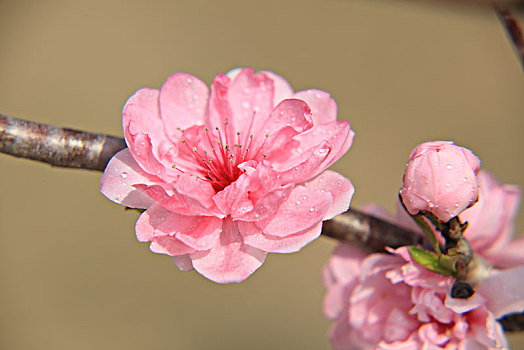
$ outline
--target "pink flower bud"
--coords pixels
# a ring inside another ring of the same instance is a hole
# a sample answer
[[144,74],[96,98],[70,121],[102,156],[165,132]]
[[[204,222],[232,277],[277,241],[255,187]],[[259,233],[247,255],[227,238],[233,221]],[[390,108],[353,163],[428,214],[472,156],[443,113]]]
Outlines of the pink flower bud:
[[439,221],[446,222],[456,216],[476,202],[478,198],[478,185],[477,174],[480,168],[480,160],[468,149],[457,146],[449,141],[435,141],[421,144],[411,152],[403,179],[403,185],[400,192],[404,203],[410,214],[415,215],[421,212],[429,212],[436,216]]

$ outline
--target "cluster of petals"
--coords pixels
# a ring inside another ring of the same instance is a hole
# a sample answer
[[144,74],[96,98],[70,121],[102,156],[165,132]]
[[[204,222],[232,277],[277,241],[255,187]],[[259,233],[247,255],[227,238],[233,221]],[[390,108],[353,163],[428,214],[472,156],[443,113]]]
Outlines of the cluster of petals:
[[264,262],[267,252],[289,253],[297,251],[320,235],[323,220],[329,219],[347,209],[354,191],[351,182],[340,174],[326,169],[349,149],[354,135],[347,121],[337,121],[337,105],[328,93],[318,90],[306,90],[295,93],[283,78],[271,72],[255,73],[250,67],[218,75],[209,89],[200,79],[185,73],[177,73],[169,77],[160,90],[143,88],[130,97],[123,109],[123,129],[128,148],[116,154],[108,164],[101,181],[101,192],[113,201],[128,207],[146,209],[135,224],[138,241],[149,242],[152,252],[170,255],[181,270],[195,270],[207,278],[220,283],[239,282],[248,277]]
[[[460,215],[461,220],[467,219],[470,225],[466,231],[466,235],[475,253],[488,260],[495,266],[484,280],[474,287],[476,292],[468,299],[452,299],[449,292],[454,281],[452,277],[433,273],[412,260],[407,247],[391,250],[391,254],[366,254],[353,247],[343,244],[338,245],[324,268],[323,277],[327,292],[324,302],[324,314],[335,322],[330,333],[330,339],[335,349],[507,349],[507,342],[498,319],[506,314],[524,311],[524,295],[521,287],[524,282],[524,238],[513,239],[515,217],[519,203],[520,192],[516,187],[500,184],[488,173],[481,171],[479,175],[480,190],[478,203]],[[409,229],[419,230],[399,204],[396,218],[377,206],[369,206],[366,210],[371,214]]]
[[424,143],[418,146],[411,152],[403,178],[403,185],[401,189],[401,194],[404,203],[410,214],[415,215],[420,212],[424,213],[428,212],[433,214],[440,221],[445,223],[476,202],[478,197],[478,182],[476,176],[480,168],[480,162],[470,149],[454,145],[451,141],[433,141]]

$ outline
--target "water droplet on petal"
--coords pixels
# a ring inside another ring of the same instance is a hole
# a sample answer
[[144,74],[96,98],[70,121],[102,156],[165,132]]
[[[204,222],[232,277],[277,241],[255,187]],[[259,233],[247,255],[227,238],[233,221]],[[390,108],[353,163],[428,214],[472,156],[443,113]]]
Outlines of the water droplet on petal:
[[250,107],[250,105],[248,101],[244,101],[242,104],[242,107],[245,109],[249,109]]
[[295,204],[297,205],[297,206],[301,204],[301,201],[297,200]]
[[446,167],[446,169],[451,170],[452,169],[452,165],[450,164],[449,163]]
[[309,210],[312,214],[315,210],[315,206],[314,208],[313,206],[309,208]]
[[127,172],[123,172],[121,175],[122,180],[123,179],[126,179],[128,177],[128,173]]
[[193,79],[192,78],[188,78],[186,81],[187,84],[191,84],[193,81]]
[[450,183],[446,183],[445,185],[446,187],[450,187],[452,185]]
[[469,181],[468,177],[464,177],[463,180],[465,182]]

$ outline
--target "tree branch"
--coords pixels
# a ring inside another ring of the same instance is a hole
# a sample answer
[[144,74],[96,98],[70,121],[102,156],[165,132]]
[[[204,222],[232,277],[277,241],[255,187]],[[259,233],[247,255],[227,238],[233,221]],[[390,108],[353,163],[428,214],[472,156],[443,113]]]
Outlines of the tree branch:
[[493,7],[501,23],[504,27],[516,50],[522,67],[524,71],[524,40],[522,31],[517,20],[513,15],[509,8],[505,3],[501,2],[494,2]]
[[103,171],[107,163],[115,153],[127,146],[122,138],[106,135],[86,132],[27,121],[10,117],[0,114],[0,152],[12,155],[16,157],[26,158],[50,164],[53,166],[75,168]]
[[[108,135],[92,133],[69,129],[17,119],[0,114],[0,152],[17,157],[31,159],[50,164],[54,166],[102,171],[113,155],[126,147],[124,139]],[[322,235],[356,246],[368,252],[385,252],[386,247],[396,248],[407,245],[416,245],[429,246],[424,236],[392,224],[373,216],[354,209],[351,209],[323,223]],[[518,331],[524,329],[524,314],[514,314],[503,317],[503,324],[507,331]]]

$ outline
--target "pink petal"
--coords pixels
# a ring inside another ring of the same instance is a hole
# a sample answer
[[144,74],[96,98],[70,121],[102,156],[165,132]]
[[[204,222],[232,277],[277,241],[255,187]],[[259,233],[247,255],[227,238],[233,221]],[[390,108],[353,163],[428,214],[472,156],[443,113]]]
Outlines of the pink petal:
[[308,189],[303,186],[296,186],[293,190],[286,201],[280,207],[274,216],[267,219],[256,222],[256,225],[267,235],[283,237],[302,231],[320,222],[334,202],[329,193]]
[[177,256],[173,256],[173,260],[174,262],[180,270],[185,272],[190,271],[194,269],[192,263],[191,259],[188,253],[184,255]]
[[273,162],[275,169],[280,172],[279,179],[284,183],[299,183],[311,179],[319,173],[319,169],[325,170],[323,165],[330,155],[331,149],[330,145],[325,140],[322,143],[302,153],[300,157],[292,160],[290,159],[285,163],[277,164]]
[[[273,162],[276,161],[274,154],[275,152],[283,157],[289,158],[289,154],[294,150],[287,144],[298,146],[299,142],[292,140],[294,136],[311,128],[313,126],[309,107],[304,101],[293,99],[288,99],[281,102],[272,112],[264,125],[259,125],[252,143],[248,145],[251,151],[254,152],[253,159],[261,158],[263,155]],[[283,146],[288,151],[282,152]]]
[[316,125],[336,121],[337,115],[337,105],[336,103],[327,92],[319,90],[313,89],[308,89],[310,90],[299,91],[292,97],[303,100],[310,106],[312,113],[315,126]]
[[173,213],[168,211],[159,205],[155,204],[141,215],[136,225],[137,237],[139,241],[154,241],[161,246],[165,243],[178,248],[173,248],[169,251],[174,253],[169,255],[179,255],[184,254],[179,251],[174,252],[173,249],[186,249],[188,253],[197,250],[205,250],[210,249],[214,246],[218,239],[222,228],[222,221],[216,217],[196,216],[186,216]]
[[177,141],[180,134],[179,128],[184,129],[191,126],[203,124],[205,112],[207,107],[209,91],[205,83],[190,74],[184,73],[175,73],[169,77],[162,86],[159,97],[161,119],[162,119],[166,131],[173,141]]
[[307,149],[313,145],[317,145],[323,142],[327,142],[331,149],[331,153],[317,170],[314,175],[317,175],[330,166],[343,155],[345,154],[350,147],[354,136],[354,132],[350,128],[348,121],[343,120],[317,125],[303,134],[297,135],[296,139],[300,142],[303,149]]
[[232,80],[225,74],[218,74],[212,82],[208,108],[208,114],[206,123],[212,131],[217,127],[223,130],[227,119],[232,115],[232,110],[229,103],[227,95],[228,95],[228,90]]
[[362,261],[367,257],[367,254],[358,248],[345,244],[340,243],[334,250],[328,262],[328,266],[334,277],[338,281],[342,283],[347,284],[354,280],[358,279],[361,272]]
[[245,221],[259,221],[264,219],[274,214],[279,208],[283,201],[285,201],[295,186],[293,184],[289,184],[272,191],[261,198],[257,200],[257,201],[252,211],[248,212],[243,215],[235,215],[232,217],[236,220]]
[[497,267],[506,268],[510,268],[515,267],[519,265],[524,265],[524,237],[521,237],[510,242],[504,249],[499,252],[497,251],[492,254],[486,254],[484,257],[488,259],[494,263]]
[[296,252],[315,239],[318,238],[321,232],[322,224],[321,222],[300,232],[283,237],[268,235],[264,234],[254,223],[238,221],[239,231],[244,239],[244,243],[255,248],[257,248],[267,252],[288,253]]
[[253,204],[248,195],[248,188],[250,185],[250,179],[247,174],[242,174],[235,182],[216,194],[213,198],[215,203],[222,213],[228,215],[234,212],[235,217],[247,213],[253,209]]
[[236,131],[240,132],[240,136],[244,138],[260,130],[268,117],[273,107],[273,80],[263,73],[255,74],[252,68],[243,68],[235,77],[232,81],[227,92],[228,101],[232,112],[229,122],[233,124]]
[[217,209],[213,200],[213,197],[216,193],[212,186],[210,182],[204,180],[188,174],[181,174],[178,178],[173,184],[174,189],[182,196],[183,196],[194,201],[203,207],[215,213]]
[[205,207],[197,200],[188,196],[182,195],[175,191],[168,191],[165,187],[158,185],[149,185],[138,184],[133,186],[141,191],[168,210],[174,213],[190,216],[199,216],[197,215],[224,217]]
[[165,236],[161,236],[155,237],[150,246],[151,251],[155,253],[164,254],[172,256],[180,255],[189,254],[196,250],[186,245],[175,237],[169,236]]
[[515,225],[515,218],[517,217],[520,201],[520,189],[515,186],[500,184],[492,175],[485,171],[480,171],[477,177],[479,181],[479,201],[459,215],[462,221],[468,221],[469,225],[466,233],[471,245],[474,250],[479,251],[484,255],[496,256],[497,254],[504,258],[506,245],[510,242],[514,233]]
[[130,97],[124,106],[122,119],[125,139],[130,151],[133,155],[135,159],[145,171],[151,174],[162,176],[165,171],[163,166],[160,162],[159,148],[166,148],[165,143],[170,143],[164,132],[164,128],[159,114],[158,101],[159,91],[154,89],[143,88]]
[[337,283],[328,288],[323,302],[323,310],[324,314],[327,318],[332,320],[336,320],[339,315],[343,312],[343,308],[348,307],[349,293],[347,292],[352,290],[352,285],[348,286]]
[[499,318],[506,314],[520,312],[524,311],[524,291],[522,287],[524,284],[524,265],[508,270],[504,270],[494,274],[487,278],[479,285],[477,290],[481,295],[487,299],[486,307],[494,314],[495,318]]
[[354,188],[350,180],[338,173],[333,171],[327,170],[322,173],[318,176],[304,184],[306,188],[328,192],[332,195],[333,201],[333,206],[328,211],[323,219],[326,220],[330,219],[339,214],[348,210],[351,199],[354,193]]
[[258,249],[245,245],[238,230],[237,224],[230,219],[223,220],[223,231],[217,243],[211,250],[205,251],[199,251],[190,255],[194,269],[207,278],[219,283],[241,282],[248,277],[257,269],[261,266],[265,259],[266,253]]
[[314,125],[311,116],[311,109],[304,101],[297,99],[286,99],[280,103],[272,110],[268,120],[264,125],[262,132],[271,134],[281,129],[285,126],[290,126],[298,132],[303,132],[309,129]]
[[154,202],[149,197],[132,186],[136,184],[144,184],[151,185],[154,181],[149,174],[145,173],[135,161],[128,149],[124,149],[116,154],[110,161],[106,167],[101,179],[101,191],[106,197],[115,202],[133,208],[147,208]]
[[273,81],[274,93],[273,106],[275,106],[285,99],[291,98],[293,94],[293,90],[289,84],[285,79],[278,75],[272,72],[268,71],[263,71],[259,72],[262,73],[269,77]]

